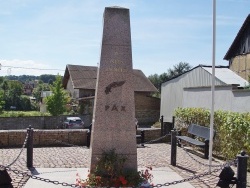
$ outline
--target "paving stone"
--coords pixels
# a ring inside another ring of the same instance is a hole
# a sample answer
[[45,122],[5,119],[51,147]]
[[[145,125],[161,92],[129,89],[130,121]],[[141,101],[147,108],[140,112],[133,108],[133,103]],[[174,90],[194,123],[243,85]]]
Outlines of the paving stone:
[[[197,161],[202,162],[200,163],[208,164],[208,160],[203,159],[199,156],[199,152],[195,153],[187,152],[190,154],[188,155],[182,148],[177,148],[177,163],[176,167],[170,165],[171,148],[170,144],[160,143],[156,144],[147,144],[145,148],[137,148],[137,159],[139,168],[145,168],[146,166],[150,166],[153,168],[168,167],[177,173],[183,178],[188,178],[195,175],[198,175],[207,171],[208,171],[208,167],[197,163]],[[77,147],[48,147],[44,148],[34,148],[34,156],[33,167],[38,168],[89,168],[89,149]],[[194,187],[201,188],[206,188],[215,187],[219,179],[218,176],[220,174],[221,170],[212,174],[190,181],[189,181]],[[0,149],[0,165],[6,165],[12,162],[19,153],[21,149],[10,148],[12,149]],[[20,188],[24,186],[28,179],[28,176],[19,176],[12,171],[8,171],[8,172],[12,179],[12,184],[14,188]],[[25,149],[18,160],[11,167],[11,169],[16,169],[22,171],[30,172],[26,165],[26,149]],[[224,162],[217,159],[213,160],[213,165],[218,164],[223,164]],[[248,173],[248,182],[247,187],[250,188],[250,173]],[[235,173],[237,172],[236,168],[232,167]],[[193,160],[189,155],[190,155],[197,160]]]

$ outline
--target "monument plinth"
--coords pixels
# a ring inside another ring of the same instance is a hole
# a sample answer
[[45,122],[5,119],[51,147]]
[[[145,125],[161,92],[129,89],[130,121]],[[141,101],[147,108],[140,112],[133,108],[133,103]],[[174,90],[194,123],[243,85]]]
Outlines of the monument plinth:
[[104,13],[102,45],[101,50],[100,65],[98,70],[93,119],[93,126],[91,136],[91,143],[90,147],[91,151],[91,160],[90,167],[91,171],[95,167],[98,158],[102,155],[103,151],[108,151],[114,149],[117,154],[126,156],[127,160],[125,164],[125,168],[137,169],[137,152],[136,139],[135,116],[134,91],[133,82],[132,52],[131,43],[131,37],[130,22],[129,9],[118,7],[106,7]]

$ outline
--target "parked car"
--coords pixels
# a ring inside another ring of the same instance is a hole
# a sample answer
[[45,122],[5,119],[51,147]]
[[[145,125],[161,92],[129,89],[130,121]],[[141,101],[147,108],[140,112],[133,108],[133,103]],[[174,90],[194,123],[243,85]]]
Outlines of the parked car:
[[71,129],[83,129],[84,127],[84,123],[81,119],[80,117],[67,117],[65,121],[63,122],[62,127],[62,128]]

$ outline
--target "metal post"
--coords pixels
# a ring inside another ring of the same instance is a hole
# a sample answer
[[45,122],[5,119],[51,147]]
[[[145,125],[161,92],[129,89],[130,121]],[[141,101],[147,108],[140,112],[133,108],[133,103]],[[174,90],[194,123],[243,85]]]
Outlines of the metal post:
[[87,147],[90,147],[90,140],[91,132],[92,131],[88,130],[87,135]]
[[176,152],[177,151],[176,144],[176,136],[177,132],[175,130],[171,130],[171,164],[172,166],[176,166],[176,155],[177,157]]
[[172,119],[172,129],[170,130],[174,129],[175,125],[175,116],[173,116]]
[[28,168],[32,168],[33,166],[33,127],[32,129],[30,124],[28,129],[27,127],[28,140],[27,141],[27,166]]
[[237,169],[237,184],[236,188],[246,188],[247,182],[247,161],[249,157],[249,156],[245,154],[247,153],[244,151],[242,151],[240,155],[237,155],[238,162]]
[[209,140],[205,140],[204,154],[204,158],[207,159],[209,159]]
[[161,136],[163,136],[163,123],[164,125],[163,120],[163,115],[162,115],[160,120],[161,124]]
[[12,186],[11,181],[12,183],[12,180],[8,173],[6,169],[1,169],[0,167],[0,187],[8,187],[6,188],[10,187],[11,188]]
[[141,146],[145,147],[144,146],[145,138],[144,130],[141,130]]

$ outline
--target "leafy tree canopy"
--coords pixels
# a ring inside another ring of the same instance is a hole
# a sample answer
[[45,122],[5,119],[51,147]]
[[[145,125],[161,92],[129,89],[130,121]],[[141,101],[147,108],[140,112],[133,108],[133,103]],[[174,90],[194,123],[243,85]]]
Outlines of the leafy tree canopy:
[[47,97],[46,100],[47,108],[50,113],[54,116],[60,115],[64,113],[66,111],[65,107],[69,99],[69,98],[68,94],[64,91],[62,84],[62,79],[60,75],[56,76],[56,80],[54,81],[52,86],[50,88],[53,94],[52,95]]
[[4,99],[4,94],[3,90],[0,90],[0,115],[3,111],[5,102]]
[[170,68],[165,72],[159,75],[158,74],[150,75],[149,74],[148,78],[159,91],[161,91],[161,84],[173,78],[174,77],[184,73],[192,68],[188,63],[184,62],[179,62],[181,63],[176,64],[172,69]]

